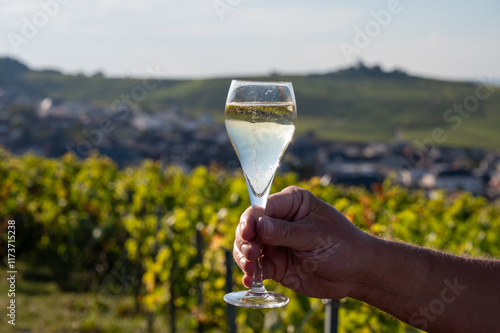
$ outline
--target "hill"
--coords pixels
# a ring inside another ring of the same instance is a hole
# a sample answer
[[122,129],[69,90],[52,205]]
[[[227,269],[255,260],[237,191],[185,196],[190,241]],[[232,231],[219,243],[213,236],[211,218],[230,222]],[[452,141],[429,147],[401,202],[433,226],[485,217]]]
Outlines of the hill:
[[[495,149],[500,147],[500,104],[499,87],[468,82],[453,82],[410,76],[401,71],[385,72],[377,66],[372,68],[360,65],[331,73],[299,76],[295,75],[273,75],[245,79],[292,81],[296,93],[299,117],[298,132],[314,131],[321,138],[348,141],[391,141],[399,138],[414,142],[430,142],[437,145],[472,147]],[[138,95],[138,103],[142,108],[153,112],[167,106],[175,106],[192,115],[208,114],[221,121],[226,96],[231,79],[226,78],[195,80],[147,80],[131,78],[108,78],[99,73],[93,76],[63,74],[55,70],[33,70],[13,59],[0,57],[0,87],[13,87],[35,96],[94,103],[104,106],[109,105],[123,94],[131,94],[146,83],[155,89],[142,90],[147,95]]]

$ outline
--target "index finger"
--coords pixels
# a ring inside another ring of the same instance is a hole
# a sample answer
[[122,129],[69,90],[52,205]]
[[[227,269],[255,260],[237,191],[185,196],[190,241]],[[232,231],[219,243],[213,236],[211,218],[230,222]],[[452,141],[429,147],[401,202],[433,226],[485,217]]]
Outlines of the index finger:
[[248,207],[243,213],[240,218],[240,224],[238,229],[237,227],[237,233],[239,228],[240,235],[243,240],[249,241],[255,238],[256,236],[256,220],[253,214],[253,210],[252,207]]
[[[249,208],[242,214],[239,225],[236,229],[236,236],[234,245],[236,250],[241,253],[246,260],[250,262],[255,261],[261,254],[261,249],[256,237],[257,237],[257,233],[256,229],[257,221],[255,216],[258,209]],[[242,260],[238,257],[235,257],[235,260]],[[251,268],[247,267],[246,271]],[[240,265],[241,268],[244,269],[244,267]]]

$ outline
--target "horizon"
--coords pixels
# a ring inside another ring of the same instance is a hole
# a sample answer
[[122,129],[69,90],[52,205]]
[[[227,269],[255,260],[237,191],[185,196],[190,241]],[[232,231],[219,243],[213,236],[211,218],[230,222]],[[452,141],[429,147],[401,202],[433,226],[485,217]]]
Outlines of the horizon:
[[[383,72],[389,74],[398,69],[387,70],[376,64],[370,66],[362,62],[333,70],[321,72],[301,73],[266,73],[260,74],[256,73],[248,74],[238,74],[231,76],[194,77],[193,78],[185,77],[166,77],[149,75],[153,72],[151,69],[147,75],[127,76],[111,76],[101,72],[90,73],[76,72],[66,72],[56,67],[50,67],[34,68],[22,61],[11,56],[6,56],[0,55],[0,59],[9,59],[16,61],[25,66],[32,71],[54,71],[66,76],[75,76],[82,75],[89,78],[95,75],[101,75],[106,79],[114,79],[118,80],[125,79],[135,79],[140,80],[148,77],[160,80],[185,81],[196,80],[224,80],[250,78],[257,77],[267,77],[275,75],[286,77],[300,76],[323,75],[333,74],[345,70],[355,68],[360,65],[370,69],[379,66]],[[474,80],[460,79],[451,79],[431,77],[427,76],[413,75],[403,70],[400,71],[412,78],[417,78],[427,80],[432,80],[445,82],[468,83],[474,83],[489,84],[495,86],[500,86],[500,79],[496,79],[491,77],[481,77]]]
[[0,29],[0,56],[15,58],[35,70],[56,68],[64,74],[81,73],[89,76],[101,72],[108,78],[144,77],[148,66],[162,69],[162,78],[185,79],[204,79],[243,76],[265,76],[275,73],[286,75],[322,74],[349,67],[361,60],[368,68],[377,65],[387,71],[399,69],[413,76],[450,81],[477,81],[482,77],[492,77],[494,82],[500,82],[500,69],[496,64],[500,56],[500,43],[495,33],[500,27],[494,15],[500,8],[500,3],[490,0],[471,3],[464,1],[434,3],[428,0],[417,3],[403,0],[375,1],[359,0],[352,3],[322,0],[311,3],[288,2],[283,0],[272,3],[263,1],[195,0],[188,2],[154,0],[147,4],[115,0],[93,5],[67,0],[41,0],[36,3],[25,0],[3,0],[3,23]]

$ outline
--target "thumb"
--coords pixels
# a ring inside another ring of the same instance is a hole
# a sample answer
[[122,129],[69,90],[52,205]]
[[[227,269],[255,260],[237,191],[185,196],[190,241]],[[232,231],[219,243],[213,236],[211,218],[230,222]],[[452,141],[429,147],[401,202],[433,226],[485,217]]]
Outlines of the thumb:
[[257,234],[262,243],[275,246],[282,246],[297,250],[305,250],[313,243],[308,238],[312,236],[311,232],[304,229],[306,229],[302,223],[298,222],[289,222],[284,220],[272,218],[264,215],[257,223]]

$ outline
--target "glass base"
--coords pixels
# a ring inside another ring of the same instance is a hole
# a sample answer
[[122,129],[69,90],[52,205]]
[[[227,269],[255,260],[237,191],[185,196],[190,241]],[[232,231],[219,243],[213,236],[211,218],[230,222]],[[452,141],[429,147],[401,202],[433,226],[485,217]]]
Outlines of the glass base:
[[254,308],[274,308],[283,306],[287,304],[290,299],[286,296],[278,293],[272,292],[253,292],[250,290],[243,291],[238,291],[229,293],[224,296],[224,300],[228,303],[232,305],[243,307]]

